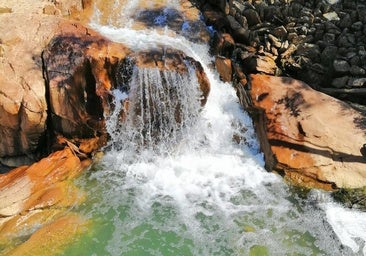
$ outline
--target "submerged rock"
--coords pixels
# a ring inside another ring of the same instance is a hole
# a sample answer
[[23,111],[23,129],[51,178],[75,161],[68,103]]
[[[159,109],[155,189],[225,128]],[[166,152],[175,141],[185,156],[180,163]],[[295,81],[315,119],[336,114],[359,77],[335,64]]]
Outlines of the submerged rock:
[[[65,226],[62,234],[57,235],[58,243],[63,243],[72,237],[73,233],[79,228],[73,226],[69,231],[66,227],[69,225],[74,226],[76,220],[81,225],[85,224],[81,217],[73,215],[69,215],[69,208],[80,203],[85,199],[85,195],[72,184],[72,180],[79,175],[90,164],[90,160],[82,162],[68,147],[63,150],[56,152],[36,163],[30,166],[25,166],[17,168],[6,174],[0,175],[0,249],[0,253],[5,253],[20,243],[28,244],[26,248],[30,249],[31,253],[39,255],[36,251],[39,250],[38,246],[44,242],[44,237],[37,235],[33,236],[34,231],[38,234],[43,234],[49,230],[48,225],[54,226],[61,221]],[[46,242],[43,246],[52,248],[53,245]],[[23,252],[23,245],[17,248]],[[31,236],[29,240],[22,238],[25,237]],[[16,253],[13,255],[22,255],[20,252]]]
[[304,83],[294,79],[282,77],[276,77],[264,75],[251,75],[251,88],[248,92],[249,96],[250,108],[257,110],[257,115],[262,115],[256,125],[262,140],[262,148],[265,154],[267,168],[278,171],[296,183],[303,185],[317,186],[327,189],[338,187],[354,188],[366,186],[366,159],[360,152],[366,139],[364,116],[345,103],[312,89]]

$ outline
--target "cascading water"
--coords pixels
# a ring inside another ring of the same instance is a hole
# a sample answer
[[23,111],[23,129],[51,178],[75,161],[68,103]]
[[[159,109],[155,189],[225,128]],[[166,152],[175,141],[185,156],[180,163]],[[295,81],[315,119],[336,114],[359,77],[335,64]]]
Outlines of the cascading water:
[[[115,90],[115,111],[107,119],[107,128],[112,140],[108,150],[96,168],[80,179],[80,185],[89,190],[89,201],[78,209],[94,221],[93,231],[84,236],[80,241],[66,251],[64,255],[352,255],[366,254],[364,243],[366,239],[365,214],[341,208],[335,204],[327,193],[315,190],[305,193],[283,183],[281,178],[264,170],[262,158],[250,118],[241,108],[231,85],[220,82],[216,73],[208,68],[210,60],[206,46],[192,43],[166,28],[163,32],[149,29],[134,30],[127,27],[119,27],[100,23],[96,18],[92,26],[106,36],[116,41],[124,43],[137,50],[150,48],[161,44],[178,49],[202,63],[211,83],[211,91],[204,109],[200,107],[197,80],[194,73],[180,74],[173,71],[163,71],[156,68],[135,68],[128,86],[130,92]],[[121,124],[119,114],[127,97],[130,101],[127,119]],[[131,8],[138,9],[138,1],[128,1]],[[350,230],[348,221],[351,217],[354,221]],[[177,108],[179,112],[179,122],[177,122]],[[174,88],[174,96],[169,94]]]
[[157,68],[134,68],[129,86],[129,107],[127,115],[127,120],[121,122],[119,115],[122,109],[121,101],[125,100],[127,96],[119,90],[115,90],[116,107],[111,116],[107,118],[107,130],[111,136],[111,140],[114,150],[123,151],[141,148],[151,150],[157,150],[161,153],[168,152],[185,137],[189,136],[189,129],[197,119],[201,108],[200,103],[200,93],[197,78],[194,70],[190,69],[184,74],[167,70],[160,70]]

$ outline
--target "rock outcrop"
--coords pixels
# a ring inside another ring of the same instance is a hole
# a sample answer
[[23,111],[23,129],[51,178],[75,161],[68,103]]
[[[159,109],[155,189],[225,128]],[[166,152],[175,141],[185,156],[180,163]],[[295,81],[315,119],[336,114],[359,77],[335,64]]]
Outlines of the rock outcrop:
[[15,166],[33,161],[35,152],[44,145],[47,119],[47,112],[46,89],[43,77],[41,53],[56,32],[60,32],[66,20],[64,18],[79,13],[89,6],[88,1],[55,1],[51,2],[46,0],[34,2],[25,0],[11,1],[0,1],[1,10],[0,15],[0,129],[1,142],[0,147],[0,162],[6,165]]
[[[133,53],[120,43],[114,43],[77,21],[84,21],[90,13],[91,1],[84,0],[79,2],[66,1],[51,3],[44,1],[32,6],[28,1],[22,0],[13,11],[13,3],[3,3],[11,9],[5,9],[0,16],[0,30],[1,34],[0,43],[0,135],[2,139],[0,145],[0,161],[2,165],[13,166],[30,163],[40,156],[45,155],[64,146],[57,138],[62,136],[76,144],[83,153],[91,153],[105,144],[108,135],[105,129],[104,117],[111,111],[113,98],[110,90],[124,86],[118,78],[126,58],[135,59],[137,66],[153,65],[162,69],[169,69],[181,72],[187,69],[186,62],[195,69],[202,92],[202,105],[206,102],[209,91],[209,82],[200,64],[177,50],[154,50],[147,52]],[[186,30],[196,26],[199,22],[197,9],[187,10],[193,6],[185,4],[181,16],[168,10],[162,12],[172,19],[168,25],[180,17],[179,22],[180,27],[186,22]],[[202,36],[202,40],[207,40],[207,30],[200,27],[201,32],[206,34]],[[16,24],[13,29],[9,24]]]
[[[203,0],[198,2],[206,22],[215,28],[212,50],[216,57],[216,66],[223,81],[231,81],[236,88],[240,101],[252,115],[266,160],[266,169],[277,170],[299,185],[322,187],[328,189],[339,187],[359,187],[366,186],[364,147],[365,111],[365,70],[364,52],[366,33],[364,22],[366,1],[339,0],[334,4],[323,0],[307,1],[298,0],[290,1],[273,0],[249,1],[240,0],[224,1]],[[320,91],[348,102],[350,105],[336,100],[316,91]],[[296,78],[306,82],[308,86],[285,76]],[[252,74],[268,74],[266,76]]]
[[104,121],[104,116],[108,111],[110,103],[110,89],[116,87],[115,81],[116,71],[119,62],[122,62],[130,51],[121,44],[111,42],[98,34],[80,25],[75,26],[67,25],[68,29],[64,27],[62,33],[55,36],[47,47],[43,52],[42,59],[47,92],[46,96],[48,101],[49,111],[49,132],[54,136],[64,136],[70,139],[90,139],[105,136]]
[[[79,175],[86,167],[90,165],[90,160],[81,161],[70,148],[65,148],[64,150],[53,153],[53,154],[30,166],[23,166],[13,170],[7,174],[0,174],[0,254],[7,253],[15,246],[21,243],[29,244],[29,246],[23,245],[17,249],[24,252],[23,247],[30,249],[35,253],[39,248],[33,247],[34,243],[22,240],[24,236],[28,237],[38,229],[37,233],[43,234],[50,228],[46,225],[58,225],[57,223],[62,221],[63,225],[75,227],[74,231],[77,233],[78,228],[76,222],[81,226],[86,224],[85,220],[81,217],[71,213],[69,209],[70,207],[80,203],[85,199],[84,193],[78,189],[73,185],[72,180]],[[66,242],[70,234],[71,235],[70,231],[59,232],[60,237],[54,237],[54,240],[62,239],[58,243]],[[53,246],[44,238],[36,239],[31,236],[30,240],[38,240],[38,242],[45,242],[45,246]],[[22,255],[20,252],[13,255]],[[44,227],[46,231],[42,231]]]
[[366,158],[361,152],[366,140],[366,117],[345,103],[312,89],[306,84],[297,80],[285,77],[277,77],[257,74],[250,77],[251,90],[245,90],[244,87],[238,88],[241,101],[249,111],[261,116],[257,120],[257,129],[262,141],[262,147],[264,151],[267,167],[272,170],[276,170],[297,184],[320,187],[327,189],[343,187],[353,188],[366,186]]

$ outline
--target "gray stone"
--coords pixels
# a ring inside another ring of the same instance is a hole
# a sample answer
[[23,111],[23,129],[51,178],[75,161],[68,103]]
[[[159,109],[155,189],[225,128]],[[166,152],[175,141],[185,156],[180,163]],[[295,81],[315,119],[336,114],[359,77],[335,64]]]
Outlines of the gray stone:
[[348,81],[348,85],[351,87],[362,87],[366,85],[366,79],[365,77],[363,78],[353,78]]
[[229,2],[226,0],[211,0],[209,1],[208,1],[211,5],[216,6],[219,8],[220,8],[221,11],[227,15],[228,15],[230,10],[229,6]]
[[315,44],[311,44],[306,43],[299,45],[295,54],[305,56],[309,58],[314,62],[319,62],[320,60],[320,48]]
[[328,21],[324,23],[326,32],[331,33],[337,35],[341,34],[341,29],[336,26],[336,25],[329,21]]
[[355,66],[359,66],[360,62],[360,60],[359,56],[355,55],[357,56],[352,57],[349,61],[350,65]]
[[334,44],[335,42],[336,37],[335,34],[331,33],[325,33],[323,37],[323,41],[327,43],[328,44]]
[[353,45],[351,44],[353,43],[349,42],[347,34],[342,34],[344,35],[339,36],[337,41],[337,45],[340,47],[350,47]]
[[330,84],[334,87],[339,89],[341,88],[345,88],[349,79],[349,77],[348,76],[345,76],[341,77],[333,79],[332,83]]
[[357,55],[357,53],[356,53],[354,48],[350,48],[348,53],[346,55],[347,60],[349,61]]
[[333,69],[334,67],[335,72],[340,73],[346,73],[350,71],[350,66],[348,62],[344,60],[342,60],[336,59],[338,60],[334,60],[333,65]]
[[350,71],[351,74],[355,76],[362,76],[366,74],[366,73],[365,69],[362,68],[358,66],[351,66]]
[[253,26],[258,24],[262,22],[261,21],[259,15],[255,10],[251,9],[246,9],[243,13],[243,14],[246,18],[248,22],[249,27],[250,26]]
[[360,21],[353,23],[351,27],[353,29],[351,30],[357,31],[361,31],[363,28],[363,23]]
[[359,5],[357,8],[358,16],[361,22],[366,23],[366,6],[364,5]]
[[248,29],[248,24],[247,20],[245,16],[241,15],[237,12],[235,16],[235,18],[244,29]]
[[234,17],[235,17],[235,16],[237,12],[237,10],[236,9],[232,7],[231,9],[230,7],[229,15],[230,15]]
[[346,14],[341,20],[339,23],[339,26],[342,28],[347,28],[351,26],[352,24],[352,20],[350,15],[348,14]]
[[233,16],[229,15],[228,14],[227,19],[229,22],[230,26],[233,31],[233,36],[235,40],[241,43],[250,43],[250,31],[246,29],[244,29],[241,25]]
[[241,14],[242,14],[245,9],[245,5],[241,3],[239,2],[241,1],[233,1],[232,6],[235,10]]

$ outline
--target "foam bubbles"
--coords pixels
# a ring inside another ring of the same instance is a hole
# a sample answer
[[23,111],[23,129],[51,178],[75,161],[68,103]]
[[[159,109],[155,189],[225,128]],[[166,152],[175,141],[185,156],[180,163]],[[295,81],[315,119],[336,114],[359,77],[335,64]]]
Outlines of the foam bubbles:
[[325,206],[325,209],[328,221],[332,226],[334,231],[337,235],[341,242],[352,249],[353,253],[363,253],[363,255],[366,255],[366,247],[365,243],[366,239],[366,212],[360,212],[353,210],[346,209],[336,204],[330,204],[330,203]]
[[[240,106],[234,90],[230,84],[220,82],[218,74],[210,69],[212,58],[208,53],[208,45],[195,44],[169,30],[133,30],[130,25],[123,27],[115,27],[110,24],[101,25],[95,21],[91,26],[113,41],[125,43],[134,50],[141,50],[159,46],[170,47],[180,50],[201,63],[211,83],[211,90],[205,108],[197,113],[197,120],[189,123],[187,133],[171,147],[163,152],[145,148],[133,149],[128,144],[131,140],[115,130],[118,125],[118,114],[110,116],[107,123],[108,131],[115,142],[128,145],[117,147],[106,153],[101,162],[98,171],[91,173],[86,186],[90,190],[89,205],[85,211],[94,218],[99,225],[89,244],[100,247],[103,255],[248,255],[256,249],[262,249],[273,255],[346,255],[365,252],[365,246],[357,239],[366,240],[365,215],[320,201],[313,199],[319,197],[317,191],[301,197],[288,186],[276,174],[265,172],[263,159],[250,117]],[[116,109],[124,107],[118,103],[126,99],[126,95],[116,90]],[[155,70],[142,70],[140,75],[152,76]],[[128,7],[135,10],[139,1],[130,1]],[[164,23],[164,19],[156,21]],[[83,246],[87,251],[89,246]]]

